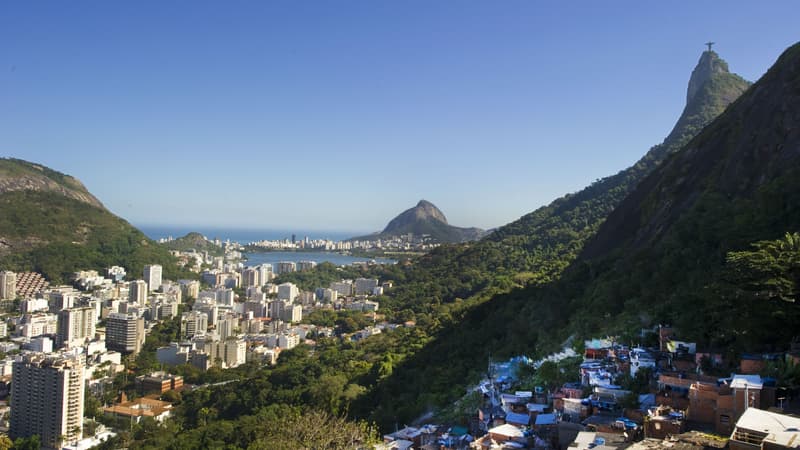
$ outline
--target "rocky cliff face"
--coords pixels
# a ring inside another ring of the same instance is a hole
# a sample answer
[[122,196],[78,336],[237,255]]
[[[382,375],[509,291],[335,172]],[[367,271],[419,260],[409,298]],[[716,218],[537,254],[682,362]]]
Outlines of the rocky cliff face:
[[729,71],[727,63],[718,57],[720,56],[715,51],[707,51],[702,54],[697,65],[691,75],[688,86],[686,103],[690,104],[702,87],[705,82],[712,78],[715,73],[728,73]]
[[51,192],[104,209],[103,204],[87,190],[81,182],[74,178],[36,164],[16,159],[0,159],[0,194],[17,191]]
[[748,88],[749,83],[739,76],[728,72],[728,64],[715,53],[706,51],[702,54],[697,66],[693,70],[688,89],[687,103],[677,122],[662,143],[654,146],[634,165],[616,174],[602,179],[581,191],[557,199],[550,204],[532,212],[490,234],[486,239],[499,242],[507,242],[514,246],[522,245],[531,252],[541,248],[579,248],[585,239],[593,234],[608,215],[633,189],[642,180],[672,154],[676,152],[722,112]]
[[405,229],[420,221],[436,221],[448,224],[446,217],[435,205],[425,200],[420,200],[416,206],[405,211],[389,222],[382,233],[395,233]]
[[[715,121],[643,181],[606,220],[593,240],[584,248],[584,258],[595,258],[627,244],[636,249],[645,248],[661,240],[684,215],[699,215],[698,206],[707,203],[720,210],[750,204],[753,209],[749,214],[756,215],[755,208],[774,207],[769,223],[792,223],[797,205],[782,197],[780,201],[771,199],[770,195],[784,194],[800,164],[800,107],[800,43],[786,51],[770,70]],[[736,230],[743,235],[757,230]],[[774,230],[778,235],[792,228]],[[706,216],[715,217],[708,210]]]

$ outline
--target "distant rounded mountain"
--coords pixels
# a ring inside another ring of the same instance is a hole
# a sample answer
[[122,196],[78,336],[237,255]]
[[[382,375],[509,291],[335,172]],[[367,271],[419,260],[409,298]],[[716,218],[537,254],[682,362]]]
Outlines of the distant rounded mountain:
[[405,211],[390,221],[384,229],[382,233],[407,233],[409,228],[414,227],[421,222],[434,221],[442,222],[444,224],[448,224],[446,217],[435,205],[425,200],[420,200],[416,206]]
[[417,205],[404,211],[389,222],[382,232],[354,238],[350,240],[366,240],[389,239],[410,234],[421,237],[426,236],[438,243],[451,243],[478,240],[485,234],[484,230],[477,228],[463,228],[450,225],[443,212],[432,203],[426,200],[420,200]]

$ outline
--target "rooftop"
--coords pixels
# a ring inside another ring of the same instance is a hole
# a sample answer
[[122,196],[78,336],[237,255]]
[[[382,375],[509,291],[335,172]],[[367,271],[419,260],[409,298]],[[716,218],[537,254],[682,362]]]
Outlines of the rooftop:
[[763,381],[759,375],[747,375],[735,374],[730,384],[730,387],[736,389],[744,389],[748,388],[755,389],[759,389],[763,388]]
[[524,436],[522,431],[517,427],[513,425],[508,424],[505,424],[489,429],[489,433],[494,434],[505,436],[512,438],[520,438]]
[[777,442],[781,442],[789,438],[788,434],[796,435],[795,446],[800,446],[800,418],[766,411],[751,407],[744,412],[736,424],[736,428],[743,428],[749,430],[767,433],[769,439],[773,434],[775,435],[771,440]]

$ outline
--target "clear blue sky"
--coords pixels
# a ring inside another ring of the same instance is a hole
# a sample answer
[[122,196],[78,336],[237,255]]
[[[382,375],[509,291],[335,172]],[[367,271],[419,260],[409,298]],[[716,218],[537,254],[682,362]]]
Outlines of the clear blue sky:
[[425,197],[441,208],[455,226],[500,226],[556,198],[628,166],[665,137],[682,110],[688,77],[709,39],[734,71],[753,81],[763,74],[785,48],[798,39],[799,1],[574,2],[506,1],[324,1],[0,2],[0,154],[35,161],[77,177],[114,212],[136,224],[172,224],[228,227],[372,231],[381,229],[390,218]]

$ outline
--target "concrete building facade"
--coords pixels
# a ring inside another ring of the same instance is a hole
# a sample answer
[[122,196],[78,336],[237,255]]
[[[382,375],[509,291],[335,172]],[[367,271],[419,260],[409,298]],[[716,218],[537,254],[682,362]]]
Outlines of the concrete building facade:
[[47,356],[43,354],[27,354],[13,364],[12,399],[10,425],[10,435],[12,439],[37,435],[41,438],[42,448],[49,449],[59,448],[63,443],[74,442],[81,438],[83,426],[84,383],[83,376],[84,368],[80,360],[56,356]]
[[145,335],[144,330],[144,319],[133,313],[110,313],[106,323],[106,345],[109,350],[130,354],[131,353],[135,354],[140,351],[144,342]]
[[145,265],[143,271],[143,277],[149,287],[149,291],[154,291],[160,288],[162,284],[162,266],[157,264],[151,265]]

